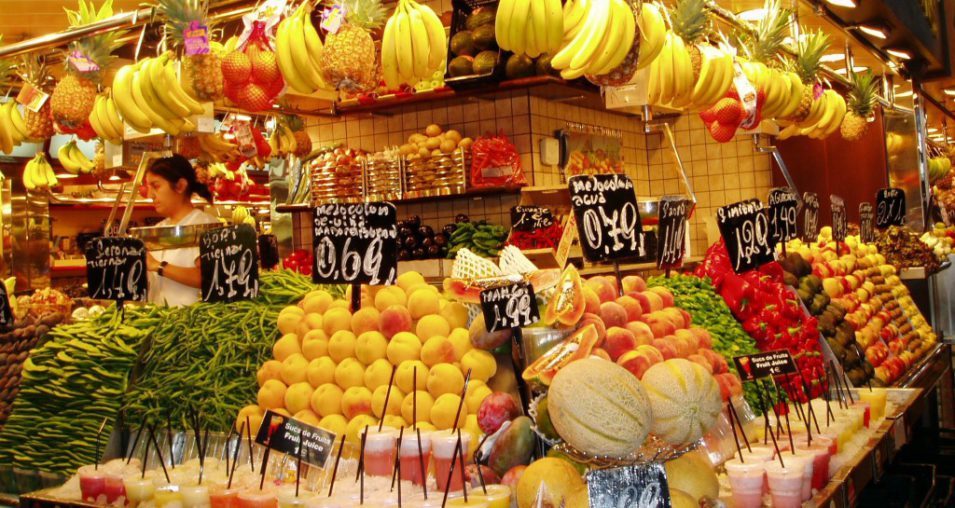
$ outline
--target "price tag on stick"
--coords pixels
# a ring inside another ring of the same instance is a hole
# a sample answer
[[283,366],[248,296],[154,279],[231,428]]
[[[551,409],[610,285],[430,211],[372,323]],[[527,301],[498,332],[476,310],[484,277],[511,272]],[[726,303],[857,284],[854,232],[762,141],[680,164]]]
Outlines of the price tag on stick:
[[499,287],[486,289],[480,293],[481,306],[488,331],[495,332],[500,330],[526,327],[536,323],[540,318],[534,291],[532,285],[526,282],[519,282]]
[[670,508],[671,503],[666,472],[662,464],[658,463],[652,463],[645,465],[629,466],[592,470],[586,474],[588,489],[589,506],[606,507]]
[[584,257],[590,262],[611,261],[645,256],[645,249],[643,242],[642,227],[633,184],[629,177],[619,174],[603,174],[601,175],[579,175],[569,178],[569,188],[581,245]]
[[11,328],[14,324],[14,317],[10,303],[10,296],[7,292],[4,284],[0,281],[0,329],[4,329]]
[[818,216],[820,206],[817,193],[805,192],[803,195],[803,242],[808,243],[815,242],[818,238],[819,225]]
[[258,243],[256,233],[250,225],[239,225],[220,228],[204,233],[200,240],[200,267],[202,279],[201,293],[203,302],[231,302],[244,299],[253,299],[257,297],[259,285],[258,256]]
[[860,225],[860,236],[863,243],[871,243],[875,241],[874,226],[874,209],[872,203],[864,202],[859,205]]
[[899,226],[903,225],[906,212],[906,198],[904,190],[896,188],[884,188],[879,190],[877,194],[876,207],[877,212],[876,219],[876,226],[881,229],[887,228],[894,225]]
[[784,249],[787,242],[798,236],[797,225],[797,220],[799,204],[799,196],[793,189],[785,187],[783,188],[775,188],[770,191],[768,196],[770,232],[770,242],[773,247],[782,242]]
[[838,195],[830,194],[832,218],[832,236],[834,241],[839,242],[844,242],[847,235],[847,214],[844,200]]
[[537,206],[516,206],[511,208],[511,218],[512,230],[530,232],[550,228],[554,223],[554,216],[550,209]]
[[768,219],[762,204],[758,199],[751,199],[722,207],[717,210],[717,220],[720,231],[726,245],[735,272],[740,273],[753,269],[774,260],[773,250],[769,243],[769,226]]
[[657,268],[669,271],[669,269],[681,266],[685,253],[686,230],[687,218],[692,205],[690,200],[677,197],[664,197],[658,204],[658,233],[656,254]]
[[313,246],[314,252],[313,279],[314,283],[344,284],[394,285],[397,274],[397,212],[394,204],[382,202],[353,204],[326,204],[314,208],[313,225]]
[[100,237],[88,242],[85,254],[86,260],[88,291],[89,298],[118,301],[143,301],[147,300],[146,249],[142,241],[134,238],[118,237]]

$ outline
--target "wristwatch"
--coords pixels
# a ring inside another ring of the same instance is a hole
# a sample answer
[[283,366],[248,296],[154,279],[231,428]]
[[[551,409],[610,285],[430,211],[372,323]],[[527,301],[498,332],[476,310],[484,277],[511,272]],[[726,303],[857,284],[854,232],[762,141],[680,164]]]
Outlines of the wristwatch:
[[169,264],[168,261],[162,261],[160,264],[159,268],[157,270],[157,274],[160,278],[161,277],[163,276],[164,268]]

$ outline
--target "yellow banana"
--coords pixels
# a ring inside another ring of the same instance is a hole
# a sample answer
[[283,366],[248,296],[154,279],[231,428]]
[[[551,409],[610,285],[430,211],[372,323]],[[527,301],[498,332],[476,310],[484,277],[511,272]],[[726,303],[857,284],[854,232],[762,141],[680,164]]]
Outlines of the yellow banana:
[[673,43],[673,47],[672,51],[673,55],[674,73],[675,79],[673,100],[677,106],[682,107],[689,98],[692,87],[693,72],[689,54],[681,37],[674,34],[672,37]]
[[664,105],[670,103],[674,97],[675,89],[674,67],[672,61],[673,46],[672,39],[670,32],[668,32],[661,52],[655,61],[653,65],[657,67],[660,81],[660,93],[657,105]]
[[400,1],[398,11],[396,22],[396,42],[399,74],[404,82],[409,84],[413,84],[415,80],[414,75],[414,65],[413,46],[410,23],[410,20],[404,6],[404,2]]
[[661,86],[661,82],[659,69],[659,65],[655,64],[651,65],[649,71],[648,88],[647,105],[653,105],[660,104]]
[[734,67],[733,58],[729,53],[723,52],[720,57],[719,62],[722,72],[720,84],[715,90],[714,88],[712,95],[708,96],[705,102],[707,106],[713,105],[726,95],[727,91],[732,87],[735,73]]
[[22,177],[23,183],[25,188],[30,191],[37,189],[37,185],[34,177],[37,158],[40,155],[37,155],[29,162],[25,165]]
[[295,91],[301,94],[311,94],[314,90],[304,80],[296,69],[291,52],[290,29],[294,16],[290,16],[280,22],[276,34],[276,59],[281,73],[286,83]]
[[539,48],[544,52],[551,54],[555,51],[560,48],[563,38],[563,16],[561,0],[543,0],[545,13],[546,24],[545,45]]
[[305,21],[311,22],[306,17],[308,12],[303,7],[308,2],[303,2],[292,18],[291,24],[288,28],[288,35],[291,48],[291,53],[292,61],[295,67],[303,81],[313,91],[321,87],[323,81],[319,73],[318,68],[313,65],[309,53],[306,41],[305,32]]
[[393,15],[387,20],[383,33],[381,44],[381,55],[383,77],[388,88],[397,88],[401,83],[401,79],[398,67],[398,57],[396,53],[396,16]]
[[70,158],[72,161],[80,166],[80,171],[84,173],[91,173],[95,165],[94,165],[79,148],[79,147],[75,142],[71,144],[70,151]]
[[512,51],[519,54],[526,53],[528,46],[533,42],[528,36],[528,24],[527,22],[530,17],[530,0],[514,0],[514,5],[507,24],[508,38]]
[[533,27],[533,35],[532,42],[529,46],[528,56],[535,58],[547,50],[548,42],[547,12],[545,4],[545,0],[533,0],[530,5],[530,17],[527,24],[529,27]]
[[640,30],[641,42],[638,54],[638,61],[637,68],[641,69],[651,64],[659,55],[662,50],[665,43],[665,35],[667,32],[662,15],[658,7],[648,2],[644,2],[641,7],[641,14],[637,22]]
[[15,132],[15,138],[18,138],[20,142],[29,138],[29,133],[24,119],[15,100],[11,98],[8,102],[10,105],[9,117]]
[[109,139],[111,133],[105,126],[99,115],[99,109],[102,105],[103,96],[97,95],[92,108],[88,117],[88,121],[98,137],[105,139]]
[[120,68],[114,78],[112,88],[112,94],[115,105],[125,122],[138,131],[142,133],[148,133],[152,126],[152,120],[139,108],[132,94],[132,82],[136,72],[136,65],[127,65]]
[[601,42],[606,31],[607,24],[610,16],[610,0],[594,0],[592,10],[588,17],[594,17],[595,21],[583,35],[585,40],[579,48],[579,52],[571,59],[571,68],[579,68],[584,67],[587,62],[591,61],[597,48]]
[[598,53],[593,63],[587,68],[590,73],[598,75],[605,74],[617,67],[624,59],[632,46],[635,35],[635,20],[629,5],[622,0],[611,0],[611,21],[609,29],[605,36],[606,43]]
[[504,50],[513,51],[511,43],[508,37],[509,34],[508,27],[515,2],[515,0],[500,0],[495,19],[495,36],[499,47]]
[[104,102],[106,107],[106,111],[105,120],[109,122],[113,130],[117,135],[116,141],[117,139],[119,143],[125,135],[123,122],[118,113],[114,99],[111,90],[109,95]]
[[562,43],[568,43],[575,38],[580,31],[584,28],[590,8],[591,0],[577,0],[575,9],[579,12],[576,14],[577,18],[572,25],[564,24],[565,28],[563,36]]
[[110,140],[118,140],[122,139],[122,130],[114,128],[114,124],[109,118],[109,109],[108,104],[110,100],[107,95],[100,95],[94,107],[94,111],[98,121],[106,134],[105,139]]
[[13,132],[14,127],[12,125],[8,116],[0,113],[0,151],[8,154],[12,153],[14,147]]
[[443,68],[447,55],[447,38],[445,33],[445,29],[440,19],[431,7],[412,1],[414,8],[418,10],[425,25],[428,37],[429,54],[428,67],[432,72]]
[[720,85],[718,80],[720,69],[719,63],[713,55],[709,46],[701,45],[699,47],[701,54],[701,67],[700,72],[691,94],[691,101],[694,106],[705,106],[703,100],[712,94],[712,89]]
[[413,49],[413,66],[415,79],[413,83],[408,83],[412,86],[422,79],[428,79],[433,72],[429,68],[430,49],[429,44],[429,37],[420,12],[412,6],[409,6],[406,2]]
[[178,134],[178,130],[174,128],[170,121],[152,108],[152,100],[145,95],[147,91],[143,85],[143,76],[141,72],[136,72],[133,77],[131,89],[133,97],[138,108],[145,113],[153,125],[170,134],[174,135]]
[[193,98],[188,94],[178,78],[175,68],[176,61],[167,57],[166,61],[162,67],[162,82],[164,86],[168,88],[171,98],[181,104],[193,115],[202,114],[204,109],[201,103]]
[[62,145],[57,152],[57,157],[64,169],[71,174],[76,175],[82,172],[82,166],[77,162],[72,159],[71,147],[75,146],[75,141],[71,141]]
[[165,83],[164,63],[164,59],[169,57],[167,53],[159,57],[152,58],[145,62],[140,72],[144,74],[143,81],[146,87],[150,89],[151,95],[157,99],[157,103],[154,109],[168,119],[185,117],[191,115],[191,110],[172,96],[171,87]]

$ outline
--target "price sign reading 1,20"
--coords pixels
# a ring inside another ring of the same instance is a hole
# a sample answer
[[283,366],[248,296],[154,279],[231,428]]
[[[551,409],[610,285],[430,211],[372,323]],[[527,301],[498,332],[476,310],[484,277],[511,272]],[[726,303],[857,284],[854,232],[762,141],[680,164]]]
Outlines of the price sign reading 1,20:
[[860,225],[860,238],[863,243],[871,243],[875,241],[875,236],[873,227],[874,215],[874,209],[872,203],[864,202],[859,205]]
[[761,202],[757,199],[751,199],[722,207],[717,210],[717,219],[719,228],[726,245],[735,272],[740,273],[756,268],[774,259],[772,248],[769,243],[769,223]]
[[569,188],[583,253],[586,259],[591,262],[631,258],[645,255],[641,223],[633,184],[628,176],[617,174],[606,174],[602,175],[578,175],[570,178]]
[[397,209],[392,203],[372,202],[355,204],[326,204],[314,208],[313,225],[313,245],[314,253],[313,280],[317,283],[348,284],[393,285],[397,275]]
[[539,313],[533,288],[528,282],[518,282],[503,286],[486,289],[480,293],[482,311],[490,332],[529,326],[539,321]]
[[119,301],[145,301],[147,297],[146,248],[141,240],[121,237],[100,237],[89,242],[85,254],[86,259],[88,291],[90,298]]
[[780,243],[784,243],[797,237],[797,215],[799,204],[798,194],[791,188],[773,188],[768,195],[771,246],[775,246]]
[[840,242],[844,242],[847,235],[848,222],[846,209],[844,200],[838,195],[830,194],[832,218],[832,234],[833,240]]
[[686,230],[687,219],[693,203],[686,199],[675,197],[663,197],[659,203],[658,212],[657,266],[661,269],[679,267],[682,263],[685,252]]
[[906,198],[905,193],[902,189],[894,188],[884,188],[879,190],[877,194],[876,214],[876,226],[881,229],[887,228],[894,225],[901,226],[904,222],[906,211]]
[[803,209],[804,213],[803,222],[803,242],[808,243],[814,242],[818,239],[819,224],[818,217],[820,205],[818,195],[812,192],[805,192],[803,195]]

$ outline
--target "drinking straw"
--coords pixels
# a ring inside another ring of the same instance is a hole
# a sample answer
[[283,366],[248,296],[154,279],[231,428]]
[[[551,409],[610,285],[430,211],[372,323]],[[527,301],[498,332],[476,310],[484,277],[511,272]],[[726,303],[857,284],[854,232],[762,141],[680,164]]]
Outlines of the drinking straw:
[[[773,434],[771,427],[767,429],[773,442],[774,447],[776,451],[776,455],[780,463],[781,467],[785,468],[785,465],[782,456],[779,449],[775,434]],[[757,394],[760,407],[760,409],[766,416],[766,410],[764,401],[763,397],[764,393],[760,390]]]
[[455,416],[454,423],[450,429],[454,429],[458,427],[459,420],[461,412],[466,395],[466,393],[471,375],[472,370],[469,368],[465,377],[464,383],[461,394],[458,407]]
[[750,443],[741,422],[733,404],[731,400],[728,405],[733,416],[737,423],[738,427],[739,427],[747,449],[751,452],[751,448]]
[[[745,463],[741,449],[739,438],[736,431],[736,425],[734,416],[732,411],[728,411],[729,419],[730,421],[735,443],[740,459],[740,463]],[[480,466],[478,466],[478,467],[480,471]],[[730,405],[732,404],[730,401]]]
[[141,466],[141,479],[145,478],[146,465],[148,460],[148,454],[150,442],[148,438],[145,443],[144,450],[144,457]]
[[450,489],[450,482],[453,476],[456,460],[455,462],[454,458],[459,452],[461,445],[460,436],[456,444],[455,448],[452,454],[452,459],[450,465],[448,476],[446,481],[442,503],[442,508],[444,508],[446,504],[448,498],[448,494]]
[[368,427],[366,424],[361,440],[360,449],[360,455],[358,471],[360,482],[360,504],[363,505],[364,500],[365,456],[365,450]]
[[100,460],[101,436],[104,429],[107,421],[105,416],[97,432],[96,439],[94,465],[94,471],[98,471],[98,464]]
[[[475,463],[478,476],[483,492],[486,496],[487,493],[485,479],[483,476],[483,474],[480,462],[478,458],[480,455],[480,444],[475,452],[474,457],[474,463]],[[482,440],[481,445],[484,441]]]
[[203,444],[201,448],[199,458],[200,466],[198,480],[198,484],[201,485],[203,477],[204,469],[204,462],[208,444],[209,430],[210,429],[206,428],[203,438]]
[[460,462],[460,474],[462,483],[463,497],[466,504],[467,502],[467,482],[465,473],[465,469],[463,443],[462,437],[460,429],[457,429],[458,442],[457,447],[459,453],[458,457]]
[[424,495],[424,499],[427,500],[428,499],[427,488],[427,482],[425,466],[422,446],[421,442],[421,438],[420,429],[415,428],[417,436],[417,443],[419,454],[419,459],[420,471]]
[[844,370],[843,372],[842,381],[844,384],[846,391],[850,404],[854,404],[855,402],[851,392],[850,380],[848,378]]
[[388,404],[396,372],[397,366],[393,365],[386,394],[382,411],[382,417],[379,423],[378,430],[380,432],[382,431],[384,422],[384,417],[387,413],[388,408]]
[[250,416],[246,415],[246,420],[245,425],[247,441],[249,452],[249,458],[250,468],[252,472],[254,472],[253,451],[251,432]]
[[229,476],[228,480],[227,489],[231,489],[234,473],[237,467],[237,461],[242,442],[241,438],[241,434],[246,430],[245,422],[243,422],[239,430],[239,437],[235,447],[235,451],[233,453],[232,466],[229,470]]
[[274,432],[274,430],[270,428],[267,431],[268,436],[266,442],[270,444],[265,447],[265,450],[260,469],[260,476],[261,476],[259,489],[262,490],[264,487],[264,482],[266,475],[266,469],[270,455],[271,447],[271,438]]
[[142,418],[135,438],[133,442],[126,460],[127,465],[130,463],[143,431],[146,421],[146,415],[144,414]]
[[235,431],[235,426],[231,424],[229,433],[225,442],[225,451],[226,471],[230,471],[230,459],[228,449],[229,443],[234,435]]
[[161,450],[156,440],[154,432],[154,427],[150,427],[149,432],[149,436],[154,448],[156,449],[158,459],[164,473],[167,483],[171,483],[162,455]]
[[173,444],[173,438],[171,430],[171,420],[170,413],[167,407],[166,412],[167,429],[166,427],[167,435],[167,439],[169,447],[170,455],[170,465],[173,470],[175,467],[175,456]]
[[300,427],[299,432],[299,441],[297,449],[297,461],[296,480],[295,495],[296,499],[299,495],[300,486],[302,463],[302,457],[301,453],[302,443],[302,431]]
[[788,436],[791,448],[793,455],[797,454],[796,453],[792,435],[789,414],[789,409],[787,405],[787,410],[785,414],[786,424]]
[[343,449],[344,447],[346,436],[342,435],[338,452],[337,451],[336,458],[334,464],[328,493],[328,497],[332,496],[336,476]]
[[800,378],[804,393],[805,393],[807,398],[807,402],[808,414],[812,419],[816,427],[817,434],[821,434],[817,419],[811,401],[811,391],[804,377],[799,373]]
[[366,425],[361,435],[360,440],[360,451],[358,469],[357,467],[355,481],[358,481],[363,469],[364,465],[364,453],[367,430],[368,426]]
[[[393,467],[393,472],[390,491],[393,491],[395,487],[395,483],[396,479],[399,475],[400,467],[400,449],[403,433],[404,428],[402,427],[399,431],[399,435],[396,441],[396,450],[394,462]],[[399,483],[400,486],[400,480]]]
[[[417,377],[416,374],[417,370],[417,366],[415,364],[413,367],[413,380],[412,403],[413,410],[412,421],[412,427],[417,430],[417,425],[416,421],[417,417],[416,408],[416,402],[417,398],[416,395],[417,391],[416,382]],[[420,432],[419,434],[419,450],[420,448]],[[427,499],[426,495],[424,499]]]

